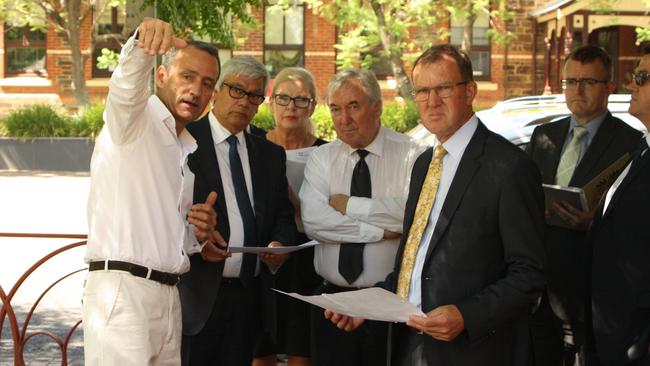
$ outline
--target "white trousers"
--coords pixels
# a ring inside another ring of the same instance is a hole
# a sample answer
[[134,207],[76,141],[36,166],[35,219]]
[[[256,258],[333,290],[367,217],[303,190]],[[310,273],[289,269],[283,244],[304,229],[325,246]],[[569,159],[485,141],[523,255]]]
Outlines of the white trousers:
[[182,335],[181,305],[177,288],[134,276],[126,272],[118,271],[91,271],[87,276],[82,298],[85,364],[107,366],[180,365],[180,350]]

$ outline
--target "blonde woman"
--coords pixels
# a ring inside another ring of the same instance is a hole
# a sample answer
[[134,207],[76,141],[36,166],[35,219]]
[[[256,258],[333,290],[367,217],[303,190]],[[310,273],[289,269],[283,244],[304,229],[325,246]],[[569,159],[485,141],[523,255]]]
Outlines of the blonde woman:
[[[300,204],[297,196],[302,175],[302,169],[308,156],[315,147],[327,143],[313,135],[313,126],[310,120],[316,105],[316,89],[313,76],[306,69],[295,67],[282,69],[274,80],[270,102],[270,107],[275,119],[276,127],[265,135],[267,139],[284,148],[287,153],[287,173],[290,185],[289,197],[295,208],[297,224],[300,229]],[[310,365],[310,352],[309,305],[284,296],[276,296],[277,334],[264,333],[257,342],[253,366],[276,365],[277,354],[287,354],[289,366]],[[311,295],[320,282],[313,268],[313,248],[293,253],[290,259],[285,263],[276,277],[276,287]],[[299,233],[297,245],[309,240],[304,233]]]

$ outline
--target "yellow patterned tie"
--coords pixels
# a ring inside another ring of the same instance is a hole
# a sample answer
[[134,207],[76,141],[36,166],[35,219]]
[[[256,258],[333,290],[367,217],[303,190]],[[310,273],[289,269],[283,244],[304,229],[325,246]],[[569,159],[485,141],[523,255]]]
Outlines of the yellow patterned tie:
[[413,223],[411,225],[402,258],[398,280],[397,295],[408,302],[409,289],[413,270],[416,257],[423,233],[426,228],[440,180],[442,169],[442,159],[447,152],[441,144],[435,148],[435,153],[430,163],[422,189],[420,193],[415,211]]

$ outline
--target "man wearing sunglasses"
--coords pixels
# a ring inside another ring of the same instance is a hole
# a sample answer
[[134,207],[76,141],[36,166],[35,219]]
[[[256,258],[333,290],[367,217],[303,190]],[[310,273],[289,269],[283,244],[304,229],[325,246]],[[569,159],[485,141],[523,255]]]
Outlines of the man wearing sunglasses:
[[[588,340],[595,357],[588,359],[587,366],[616,365],[649,365],[650,313],[650,234],[648,230],[648,208],[650,204],[650,155],[648,151],[649,138],[647,134],[637,141],[632,159],[609,189],[598,207],[588,235],[588,247],[591,251],[591,277],[590,300],[586,309],[591,316],[591,325]],[[629,111],[650,130],[650,48],[646,47],[640,62],[636,68],[630,88],[632,95]]]
[[[263,64],[250,57],[236,57],[225,63],[215,89],[213,110],[201,119],[188,125],[188,129],[197,141],[198,149],[189,158],[189,166],[196,176],[194,187],[194,199],[201,202],[212,190],[218,194],[214,206],[217,216],[216,228],[228,244],[228,248],[255,246],[281,246],[294,245],[296,230],[293,209],[288,198],[288,189],[285,171],[285,152],[281,147],[249,133],[247,128],[264,99],[269,76]],[[220,263],[211,263],[196,255],[190,257],[193,268],[181,278],[179,285],[183,315],[183,332],[182,353],[183,365],[251,366],[255,340],[262,327],[262,311],[273,311],[261,305],[261,281],[272,281],[272,274],[286,261],[286,256],[267,254],[256,255],[236,253]]]
[[[568,56],[563,69],[563,87],[570,116],[559,121],[537,127],[532,136],[527,152],[537,164],[542,174],[543,183],[565,186],[582,187],[626,153],[632,152],[641,134],[619,119],[612,116],[607,107],[608,97],[616,88],[611,79],[612,66],[610,57],[601,47],[586,45],[575,50]],[[586,230],[593,216],[595,208],[584,211],[565,202],[555,202],[552,207],[546,207],[547,218],[557,216],[564,222],[566,227],[546,225],[545,247],[547,254],[547,291],[542,297],[539,307],[531,317],[531,331],[536,365],[573,365],[576,354],[584,344],[584,286],[585,280],[583,276],[584,242]]]

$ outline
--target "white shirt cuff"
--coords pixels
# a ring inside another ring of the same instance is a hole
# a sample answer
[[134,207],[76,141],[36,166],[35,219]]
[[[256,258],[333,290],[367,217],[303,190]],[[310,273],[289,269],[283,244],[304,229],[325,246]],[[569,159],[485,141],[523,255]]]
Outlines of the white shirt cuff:
[[384,234],[384,230],[380,228],[363,222],[359,222],[359,227],[361,236],[364,240],[366,242],[370,243],[379,241],[383,239]]
[[361,197],[357,197],[351,196],[348,200],[346,208],[346,215],[353,218],[362,220],[366,220],[370,211],[371,205],[371,200],[367,198]]

